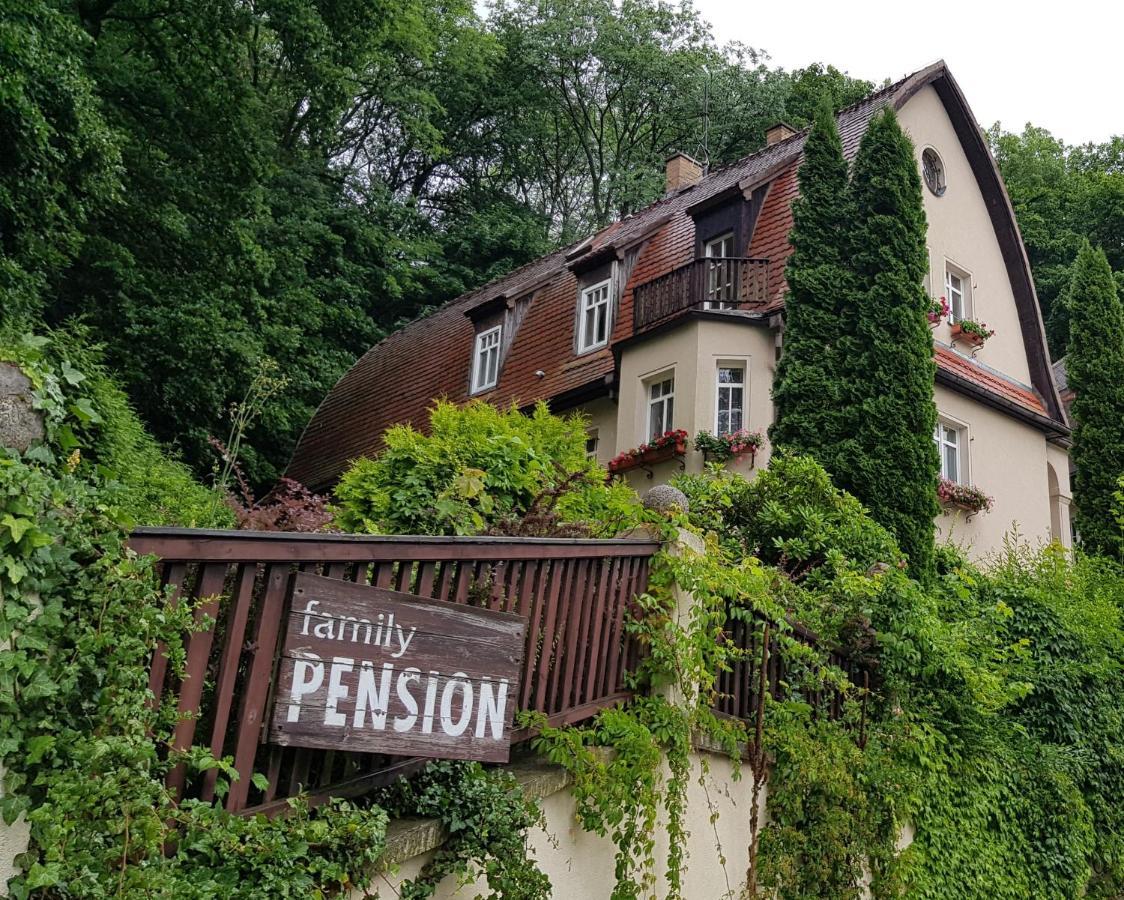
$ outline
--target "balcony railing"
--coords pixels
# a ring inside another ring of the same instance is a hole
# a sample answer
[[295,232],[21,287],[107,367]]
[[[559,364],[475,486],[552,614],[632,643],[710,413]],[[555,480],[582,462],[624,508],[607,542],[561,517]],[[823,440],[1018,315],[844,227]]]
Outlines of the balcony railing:
[[[272,746],[263,739],[292,577],[299,571],[460,603],[481,605],[526,616],[529,623],[518,707],[543,712],[553,724],[579,722],[627,697],[626,675],[638,662],[638,648],[625,631],[626,609],[632,598],[646,589],[650,559],[660,546],[653,541],[504,538],[383,537],[203,531],[188,529],[138,529],[129,543],[136,552],[156,555],[163,582],[173,590],[173,602],[191,601],[210,624],[187,636],[184,678],[174,679],[162,652],[154,657],[149,683],[157,702],[172,693],[180,716],[173,741],[177,750],[206,743],[216,757],[231,756],[241,777],[231,785],[224,804],[232,811],[251,809],[270,812],[286,807],[285,798],[305,790],[314,804],[333,796],[356,796],[420,765],[418,760],[365,753]],[[168,776],[173,793],[210,801],[216,797],[215,769],[194,780],[181,765]],[[249,779],[254,771],[267,775],[268,787],[260,791]]]
[[696,259],[665,275],[635,287],[634,293],[634,330],[638,332],[673,319],[692,309],[742,309],[764,303],[768,298],[768,260],[738,257]]

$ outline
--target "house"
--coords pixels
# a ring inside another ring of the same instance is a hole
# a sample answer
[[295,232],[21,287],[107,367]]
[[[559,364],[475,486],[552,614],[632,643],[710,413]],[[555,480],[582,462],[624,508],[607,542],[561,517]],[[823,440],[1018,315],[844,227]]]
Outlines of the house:
[[[393,423],[424,424],[433,397],[524,405],[545,398],[556,411],[583,411],[589,418],[589,451],[603,462],[673,427],[695,433],[742,427],[765,432],[773,419],[771,387],[784,336],[784,268],[805,133],[780,125],[769,131],[767,147],[709,174],[682,153],[667,163],[667,194],[649,207],[459,298],[386,338],[363,356],[326,397],[302,436],[286,474],[316,489],[330,487],[354,458],[378,452],[382,432]],[[948,505],[938,520],[939,530],[982,555],[998,548],[1014,525],[1025,538],[1069,542],[1069,429],[1050,366],[1041,317],[1024,248],[1003,183],[965,97],[942,61],[881,90],[837,114],[845,151],[852,158],[874,112],[891,106],[915,144],[929,226],[930,294],[949,299],[951,316],[933,328],[942,476],[981,489],[995,499],[992,510],[974,515]],[[703,454],[689,448],[685,454],[625,473],[638,487],[704,466]],[[979,347],[957,325],[967,319],[986,322],[995,333]],[[745,469],[768,464],[769,446],[733,464]]]

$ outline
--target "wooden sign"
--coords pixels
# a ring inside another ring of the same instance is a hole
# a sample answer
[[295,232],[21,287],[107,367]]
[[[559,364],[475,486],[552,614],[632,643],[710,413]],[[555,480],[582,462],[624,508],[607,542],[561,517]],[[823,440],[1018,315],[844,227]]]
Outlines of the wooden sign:
[[517,615],[461,605],[302,573],[296,575],[275,689],[269,741],[281,745],[413,756],[507,762],[524,645],[525,619]]

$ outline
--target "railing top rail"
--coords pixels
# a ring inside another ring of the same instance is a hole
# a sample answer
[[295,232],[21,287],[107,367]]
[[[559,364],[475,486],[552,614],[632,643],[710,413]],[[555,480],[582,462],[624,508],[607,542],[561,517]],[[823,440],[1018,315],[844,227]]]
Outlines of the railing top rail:
[[141,527],[133,531],[129,543],[137,553],[157,555],[161,558],[196,561],[334,561],[394,559],[408,558],[414,560],[553,558],[596,556],[650,556],[659,551],[659,541],[626,538],[614,539],[543,538],[491,536],[382,536],[328,533],[291,533],[217,530],[167,527]]
[[639,290],[662,280],[679,274],[685,270],[703,264],[710,264],[724,262],[742,262],[764,266],[768,265],[769,259],[765,258],[727,256],[725,257],[697,257],[659,276],[637,285],[636,289]]

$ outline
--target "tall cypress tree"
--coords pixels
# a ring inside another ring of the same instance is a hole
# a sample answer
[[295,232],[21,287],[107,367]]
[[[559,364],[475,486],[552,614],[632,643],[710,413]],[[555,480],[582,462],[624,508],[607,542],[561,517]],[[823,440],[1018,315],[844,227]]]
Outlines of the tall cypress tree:
[[843,398],[851,418],[850,435],[840,443],[838,483],[865,502],[875,519],[892,531],[908,556],[912,573],[921,577],[932,570],[934,550],[934,519],[938,512],[935,490],[940,463],[932,437],[937,416],[933,396],[935,372],[931,334],[925,314],[929,301],[923,284],[927,268],[926,227],[919,172],[911,143],[890,109],[872,119],[856,157],[851,189],[855,208],[851,259],[857,281],[853,314],[850,318],[855,339],[845,364],[851,375],[845,383],[853,395]]
[[812,455],[832,473],[836,467],[836,451],[844,432],[842,367],[844,327],[847,316],[843,305],[850,302],[854,281],[849,265],[847,238],[853,219],[852,202],[848,184],[848,168],[832,110],[827,103],[820,105],[804,149],[804,159],[799,171],[800,196],[793,204],[794,221],[789,236],[793,249],[785,270],[788,292],[786,297],[784,345],[773,389],[776,418],[769,435],[774,446]]
[[1075,422],[1073,456],[1077,474],[1074,487],[1075,522],[1083,547],[1090,552],[1116,556],[1121,550],[1121,533],[1113,517],[1113,494],[1124,471],[1124,312],[1105,253],[1085,242],[1077,254],[1067,295],[1070,329],[1066,366],[1069,385],[1075,393],[1072,411]]

